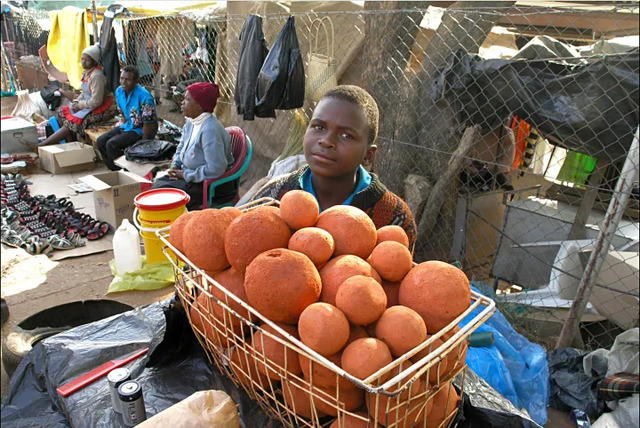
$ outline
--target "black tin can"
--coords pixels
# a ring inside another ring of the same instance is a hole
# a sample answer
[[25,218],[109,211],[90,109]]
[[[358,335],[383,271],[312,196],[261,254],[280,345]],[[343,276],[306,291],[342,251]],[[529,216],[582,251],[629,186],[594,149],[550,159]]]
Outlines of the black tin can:
[[146,413],[141,386],[138,382],[130,380],[123,383],[118,387],[118,394],[120,401],[123,421],[127,426],[132,427],[147,419],[146,418]]

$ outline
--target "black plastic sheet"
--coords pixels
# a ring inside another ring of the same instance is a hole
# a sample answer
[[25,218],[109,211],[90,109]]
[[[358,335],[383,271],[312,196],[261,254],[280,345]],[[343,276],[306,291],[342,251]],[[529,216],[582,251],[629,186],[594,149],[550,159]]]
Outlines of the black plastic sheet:
[[[132,378],[141,383],[148,418],[154,415],[200,390],[215,389],[226,391],[238,406],[243,428],[280,428],[282,424],[269,418],[247,394],[208,362],[191,331],[185,314],[172,299],[69,330],[39,342],[23,360],[11,381],[10,391],[1,408],[0,422],[3,428],[42,428],[93,427],[100,428],[123,427],[120,415],[113,411],[106,376],[66,398],[57,395],[56,388],[106,362],[123,356],[148,346],[149,353],[126,366],[132,371]],[[537,425],[472,372],[468,371],[465,380],[463,411],[459,416],[460,427],[533,428]]]
[[446,100],[455,110],[458,121],[468,124],[480,124],[486,131],[496,129],[511,112],[525,120],[543,134],[555,137],[551,142],[572,150],[599,158],[617,160],[626,155],[639,121],[639,89],[640,83],[639,50],[635,49],[627,53],[606,57],[587,64],[575,65],[549,60],[533,60],[523,59],[509,60],[495,59],[485,60],[478,56],[460,50],[453,55],[450,62],[434,82],[432,86],[431,97],[435,102]]

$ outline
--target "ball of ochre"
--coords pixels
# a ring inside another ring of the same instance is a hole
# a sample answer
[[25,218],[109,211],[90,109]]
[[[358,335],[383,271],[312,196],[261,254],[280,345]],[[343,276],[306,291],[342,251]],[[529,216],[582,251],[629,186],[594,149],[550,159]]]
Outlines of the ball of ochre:
[[220,211],[226,214],[230,217],[232,221],[243,214],[241,210],[235,207],[224,207],[220,209]]
[[372,278],[361,275],[356,275],[344,281],[342,285],[340,286],[336,295],[336,305],[346,316],[348,320],[352,323],[360,325],[366,325],[375,322],[382,314],[386,308],[386,295],[381,285]]
[[233,345],[235,341],[242,341],[244,331],[241,326],[230,324],[226,324],[215,316],[215,307],[219,305],[203,291],[189,309],[191,322],[192,326],[196,333],[203,336],[207,343],[224,348],[227,348]]
[[341,367],[348,373],[362,380],[367,378],[392,362],[393,358],[386,344],[380,340],[375,338],[363,338],[355,341],[348,345],[343,351],[341,359]]
[[[268,362],[268,366],[261,362],[257,363],[258,371],[272,379],[279,380],[290,373],[296,375],[302,373],[297,352],[292,348],[284,345],[275,339],[266,334],[261,331],[257,331],[253,336],[252,343],[256,353],[256,360],[262,360],[263,356]],[[280,338],[284,343],[290,343],[290,340],[278,333],[274,328],[269,325],[263,325],[261,329],[273,336]],[[277,325],[287,333],[297,339],[298,335],[295,327],[285,324],[277,323]]]
[[225,214],[215,209],[204,209],[190,219],[184,228],[182,245],[185,249],[186,255],[190,260],[194,264],[201,269],[209,271],[221,271],[229,267],[229,262],[226,256],[224,241],[226,232],[231,222],[229,217]]
[[183,239],[184,229],[189,221],[193,218],[196,213],[199,213],[199,211],[190,211],[192,212],[187,212],[179,216],[172,224],[170,230],[169,240],[172,245],[179,251],[184,254],[185,253]]
[[[252,353],[236,347],[233,351],[230,358],[230,368],[240,382],[245,385],[248,389],[259,391],[261,388],[269,390],[270,386],[268,377],[257,370]],[[274,384],[277,382],[273,381],[270,383]]]
[[354,412],[353,415],[344,413],[337,419],[331,424],[329,428],[368,428],[369,424],[368,421],[369,415],[363,412]]
[[[312,418],[314,411],[312,408],[312,395],[305,385],[304,389],[291,382],[284,382],[282,386],[283,393],[283,397],[288,407],[298,415],[307,418]],[[316,408],[315,413],[318,418],[325,415]]]
[[334,248],[334,241],[332,236],[326,231],[322,229],[313,227],[305,227],[295,232],[291,237],[287,246],[291,250],[300,252],[308,256],[315,266],[319,268],[327,262],[333,254]]
[[451,383],[444,385],[429,401],[433,403],[427,417],[426,428],[435,428],[440,427],[445,420],[449,421],[453,415],[453,412],[456,410],[459,399],[459,395]]
[[434,334],[449,324],[470,306],[471,298],[469,281],[464,273],[459,269],[449,264],[438,261],[426,261],[411,269],[402,281],[399,291],[399,303],[412,309],[419,313],[425,322],[429,333]]
[[350,324],[350,334],[349,338],[347,342],[347,345],[356,340],[362,338],[366,338],[371,337],[367,332],[365,328],[362,326],[354,324]]
[[[417,392],[411,399],[394,397],[389,397],[379,394],[377,413],[377,420],[380,425],[384,427],[391,426],[399,428],[408,428],[421,426],[432,405],[431,401],[425,401],[427,396],[426,392],[427,384],[421,383]],[[373,419],[376,414],[376,398],[371,396],[366,400],[369,413]],[[387,407],[392,410],[387,411]]]
[[425,341],[427,337],[427,329],[424,321],[419,314],[411,309],[404,306],[398,305],[386,309],[376,324],[376,337],[387,344],[393,356],[398,357],[403,355]]
[[[332,387],[335,391],[336,384],[340,385],[340,389],[352,389],[357,387],[355,384],[344,378],[336,374],[336,372],[331,369],[326,367],[318,362],[312,360],[301,354],[299,354],[299,359],[304,378],[310,380],[313,378],[314,385],[330,390]],[[341,360],[342,352],[340,352],[325,358],[337,366],[341,368]]]
[[368,260],[372,267],[379,273],[383,280],[394,282],[402,281],[405,276],[411,269],[413,265],[412,255],[406,247],[399,243],[394,241],[383,241],[375,247]]
[[[244,302],[247,303],[246,293],[244,287],[244,273],[234,268],[230,268],[221,272],[211,275],[213,280]],[[247,309],[227,295],[225,292],[214,285],[210,288],[212,295],[222,302],[228,307],[247,320],[252,321],[253,317]],[[242,322],[240,318],[228,310],[218,304],[214,306],[214,313],[217,318],[221,320],[225,320],[239,326]]]
[[[423,377],[428,380],[429,383],[433,385],[439,383],[447,377],[456,360],[456,357],[454,353],[449,353],[446,357],[437,363],[430,367]],[[443,345],[444,341],[440,338],[435,338],[432,343],[415,354],[410,360],[415,363],[418,362]],[[431,339],[431,335],[427,335],[427,339]]]
[[274,211],[275,207],[264,206],[247,212],[233,220],[229,227],[224,240],[224,248],[230,264],[239,271],[244,271],[254,258],[265,251],[276,248],[286,248],[291,234],[289,227]]
[[363,211],[356,207],[344,205],[338,205],[330,208],[322,212],[319,216],[315,226],[327,231],[334,237],[335,245],[334,256],[350,254],[366,259],[371,253],[377,242],[377,232],[374,224],[370,217]]
[[407,248],[409,248],[409,239],[405,231],[402,227],[395,225],[388,225],[384,226],[377,230],[377,245],[385,241],[392,241],[399,242]]
[[314,226],[318,218],[319,212],[319,207],[315,198],[311,193],[301,190],[293,190],[284,194],[280,201],[280,215],[285,222],[289,225],[289,227],[295,230]]
[[342,311],[335,306],[321,302],[310,304],[301,314],[298,321],[298,331],[302,342],[318,353],[324,356],[333,355],[342,349],[349,339],[350,329],[348,320]]
[[364,390],[357,388],[348,389],[344,390],[340,389],[337,393],[335,389],[317,388],[317,391],[314,387],[314,396],[313,398],[315,406],[322,412],[331,416],[337,416],[338,412],[338,408],[348,411],[352,411],[358,408],[364,404]]
[[301,253],[285,249],[274,249],[263,252],[253,260],[246,270],[244,287],[249,304],[255,309],[270,320],[290,324],[296,324],[301,313],[308,306],[318,301],[322,286],[320,276],[314,265],[308,257]]
[[319,271],[322,281],[322,292],[320,300],[335,306],[335,299],[339,288],[346,279],[356,275],[362,275],[374,278],[377,282],[381,283],[382,281],[378,273],[365,261],[359,257],[352,255],[342,255],[334,258],[328,261]]

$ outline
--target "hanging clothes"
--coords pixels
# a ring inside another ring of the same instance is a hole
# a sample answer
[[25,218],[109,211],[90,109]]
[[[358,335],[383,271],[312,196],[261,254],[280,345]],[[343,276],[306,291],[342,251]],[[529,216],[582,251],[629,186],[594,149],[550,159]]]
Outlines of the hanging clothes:
[[182,72],[184,65],[184,61],[182,53],[182,48],[180,44],[171,42],[171,41],[189,39],[193,37],[188,31],[189,26],[184,24],[183,19],[171,18],[165,18],[160,22],[156,36],[158,43],[158,52],[160,64],[159,73],[167,77],[179,76]]
[[262,17],[252,14],[250,14],[245,21],[243,28],[240,34],[240,48],[239,61],[234,96],[234,100],[237,107],[237,113],[243,115],[243,120],[254,120],[255,115],[256,95],[256,89],[257,79],[265,59],[269,52],[262,28]]
[[597,158],[577,152],[568,152],[556,179],[560,181],[566,181],[581,185],[585,184],[587,180],[595,168],[597,162]]
[[118,57],[118,51],[113,22],[115,16],[125,11],[124,7],[117,5],[110,5],[105,13],[103,23],[100,32],[100,40],[99,44],[101,52],[102,63],[103,71],[107,80],[107,89],[113,93],[119,85],[120,67]]
[[88,17],[85,9],[80,9],[72,6],[68,6],[57,12],[50,12],[52,24],[47,44],[47,50],[51,63],[60,71],[66,73],[70,84],[77,89],[81,89],[81,78],[83,71],[80,61],[83,50],[90,45]]

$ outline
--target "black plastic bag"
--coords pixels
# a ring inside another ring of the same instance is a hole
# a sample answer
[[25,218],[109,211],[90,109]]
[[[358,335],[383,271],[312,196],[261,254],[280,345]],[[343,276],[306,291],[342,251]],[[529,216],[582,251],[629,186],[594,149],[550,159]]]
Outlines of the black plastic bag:
[[293,109],[302,107],[304,100],[305,83],[304,68],[295,27],[295,19],[292,15],[284,25],[265,60],[258,76],[256,94],[258,100],[256,104],[256,116],[263,117],[275,117],[274,109]]
[[145,162],[154,161],[159,161],[171,159],[177,149],[177,145],[172,142],[154,139],[152,140],[141,140],[135,143],[131,146],[125,149],[125,156],[126,160],[131,161]]
[[606,358],[602,356],[595,356],[592,361],[593,365],[592,373],[584,373],[583,359],[589,352],[572,348],[565,348],[548,352],[548,359],[550,375],[550,398],[549,405],[555,409],[566,412],[576,409],[584,411],[592,418],[596,419],[604,412],[606,405],[597,395],[598,383],[605,377],[608,364]]
[[[241,42],[238,68],[234,96],[234,100],[237,107],[237,113],[243,115],[243,120],[254,120],[256,105],[256,84],[259,72],[269,52],[264,36],[262,28],[262,17],[252,14],[247,17],[240,35],[240,42]],[[275,117],[275,112],[271,112],[272,116],[265,117]]]

